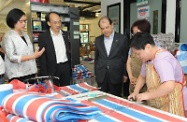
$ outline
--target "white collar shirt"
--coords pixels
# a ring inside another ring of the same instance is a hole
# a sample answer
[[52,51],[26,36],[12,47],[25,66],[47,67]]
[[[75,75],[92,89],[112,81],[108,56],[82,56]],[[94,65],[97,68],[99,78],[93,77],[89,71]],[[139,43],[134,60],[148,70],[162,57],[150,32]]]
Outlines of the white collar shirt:
[[60,31],[58,35],[55,35],[50,28],[51,35],[53,42],[55,50],[56,55],[57,65],[59,63],[63,63],[67,61],[68,61],[66,53],[66,49],[64,39],[62,35],[62,31]]
[[114,30],[113,33],[108,37],[104,37],[104,40],[105,48],[107,52],[107,56],[109,56],[112,44],[114,36]]

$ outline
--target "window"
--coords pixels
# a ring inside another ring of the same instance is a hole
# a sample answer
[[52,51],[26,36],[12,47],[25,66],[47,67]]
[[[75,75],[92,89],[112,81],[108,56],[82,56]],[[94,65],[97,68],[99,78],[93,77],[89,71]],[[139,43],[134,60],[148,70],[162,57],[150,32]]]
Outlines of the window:
[[90,43],[89,42],[89,25],[87,24],[80,24],[80,40],[82,44]]

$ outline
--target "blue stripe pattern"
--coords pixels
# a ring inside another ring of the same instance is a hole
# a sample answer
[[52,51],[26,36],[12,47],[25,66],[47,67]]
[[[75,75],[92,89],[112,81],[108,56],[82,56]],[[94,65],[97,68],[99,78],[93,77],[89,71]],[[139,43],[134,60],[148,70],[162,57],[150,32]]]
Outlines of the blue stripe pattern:
[[[24,118],[20,118],[18,122],[30,122],[32,121]],[[9,114],[7,117],[8,121],[10,121],[13,117],[17,117],[15,115]]]
[[94,120],[96,120],[100,122],[117,122],[113,120],[112,119],[106,116],[101,114],[97,114],[94,118]]
[[89,90],[82,88],[76,85],[70,85],[69,87],[81,93],[88,92]]
[[15,113],[19,115],[24,115],[24,113],[23,112],[25,111],[23,111],[25,106],[25,103],[27,103],[31,100],[37,97],[35,96],[37,95],[31,95],[27,96],[23,96],[16,104],[15,107]]
[[[39,121],[42,120],[42,116],[45,114],[47,116],[44,116],[46,122],[57,121],[62,121],[71,120],[75,121],[80,119],[84,120],[88,120],[92,118],[99,113],[100,113],[100,109],[97,107],[92,106],[88,106],[82,103],[71,100],[72,101],[61,101],[55,100],[41,96],[39,96],[34,94],[30,94],[24,93],[26,94],[19,97],[17,97],[17,102],[15,103],[15,107],[14,109],[11,103],[11,109],[15,110],[15,113],[12,113],[19,116],[35,120],[35,121]],[[42,103],[38,101],[39,107],[34,109],[31,108],[27,111],[31,110],[33,110],[29,112],[37,112],[37,115],[30,117],[27,116],[24,110],[31,105],[26,106],[28,102],[34,103],[37,104],[36,99],[39,100],[45,100]],[[11,100],[11,96],[10,99],[8,98],[6,99],[10,100]],[[10,116],[9,121],[11,117],[12,116]],[[33,100],[35,101],[30,101]],[[7,109],[6,106],[5,108]],[[37,116],[38,118],[35,117]],[[51,116],[52,115],[54,116]]]
[[162,122],[161,120],[150,116],[145,114],[140,113],[131,109],[128,109],[128,107],[122,106],[115,103],[113,103],[103,99],[104,100],[98,99],[100,100],[96,100],[95,102],[103,105],[109,108],[113,109],[113,111],[119,111],[126,114],[134,117],[135,118],[141,119],[142,121],[153,122]]

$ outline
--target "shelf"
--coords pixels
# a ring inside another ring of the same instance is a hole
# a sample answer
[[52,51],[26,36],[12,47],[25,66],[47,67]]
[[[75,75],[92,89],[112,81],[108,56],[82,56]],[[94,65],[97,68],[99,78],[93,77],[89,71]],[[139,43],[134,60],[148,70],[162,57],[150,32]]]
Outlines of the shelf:
[[91,30],[87,29],[82,29],[84,30],[80,30],[80,32],[89,32]]
[[32,19],[32,21],[38,21],[45,22],[45,20],[36,19]]
[[67,6],[57,5],[49,4],[35,3],[33,5],[33,1],[31,4],[31,11],[34,12],[40,12],[47,13],[51,11],[54,11],[59,13],[60,14],[66,14],[64,15],[69,14],[69,7]]
[[33,30],[33,33],[41,33],[45,32],[45,30]]
[[[47,11],[37,10],[31,10],[31,12],[36,12],[45,13],[49,13]],[[69,16],[69,13],[60,13],[58,12],[59,15]]]
[[30,4],[35,5],[46,6],[50,6],[48,5],[53,6],[62,6],[60,7],[64,6],[62,7],[68,7],[68,5],[64,5],[60,4],[59,5],[57,4],[47,3],[35,2],[30,2]]

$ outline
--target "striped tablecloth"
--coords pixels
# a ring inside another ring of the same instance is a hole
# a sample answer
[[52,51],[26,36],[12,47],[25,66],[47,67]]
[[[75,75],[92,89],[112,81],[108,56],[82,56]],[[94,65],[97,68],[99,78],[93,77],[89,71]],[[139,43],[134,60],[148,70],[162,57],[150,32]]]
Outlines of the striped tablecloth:
[[102,112],[94,117],[94,119],[88,121],[93,122],[125,122],[123,121],[128,122],[187,122],[187,119],[182,117],[165,112],[157,109],[146,106],[139,103],[132,102],[125,99],[121,98],[108,94],[104,93],[100,91],[95,91],[86,93],[83,94],[75,95],[70,98],[77,100],[78,100],[87,105],[92,106],[96,106],[100,108]]
[[[145,122],[143,121],[152,122],[187,122],[187,119],[182,117],[177,116],[172,114],[143,105],[139,103],[132,102],[125,99],[114,96],[100,91],[96,88],[88,85],[89,84],[83,83],[79,83],[81,84],[69,85],[71,86],[61,87],[60,90],[60,94],[56,93],[51,94],[44,98],[45,94],[40,94],[40,96],[35,97],[33,96],[36,96],[31,93],[30,94],[23,92],[15,93],[9,100],[9,101],[4,100],[3,102],[5,110],[10,113],[7,117],[8,118],[10,122],[22,122],[29,121],[28,119],[37,121],[46,120],[50,117],[54,118],[54,115],[50,114],[47,114],[47,109],[50,109],[50,107],[45,107],[50,104],[44,104],[45,106],[40,106],[43,102],[50,103],[56,103],[53,105],[62,106],[58,102],[59,98],[63,102],[67,102],[76,104],[80,104],[81,103],[87,106],[92,107],[98,107],[101,111],[102,112],[95,111],[98,113],[93,114],[92,118],[90,122],[138,122]],[[19,99],[15,100],[12,98],[15,94],[18,98]],[[42,98],[42,102],[40,102],[36,104],[36,101],[41,98]],[[34,111],[30,109],[34,109],[38,112],[32,112]],[[24,102],[28,104],[24,104],[21,102]],[[46,111],[41,111],[44,110],[44,107]],[[26,98],[27,99],[22,99],[22,98]],[[29,110],[28,106],[30,106]],[[32,104],[33,107],[31,107]],[[39,117],[42,116],[42,118]],[[23,117],[18,117],[21,116]],[[55,121],[57,120],[52,120]]]

